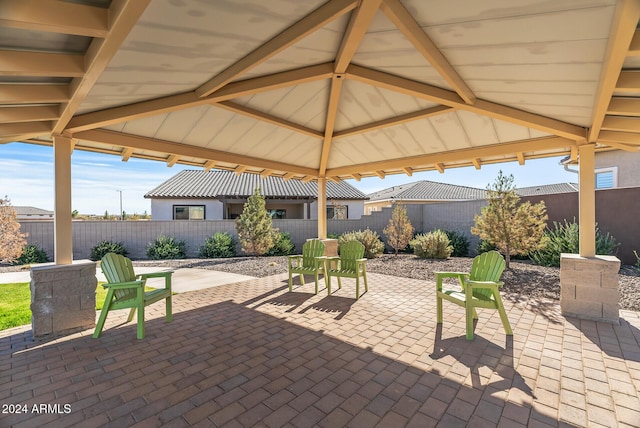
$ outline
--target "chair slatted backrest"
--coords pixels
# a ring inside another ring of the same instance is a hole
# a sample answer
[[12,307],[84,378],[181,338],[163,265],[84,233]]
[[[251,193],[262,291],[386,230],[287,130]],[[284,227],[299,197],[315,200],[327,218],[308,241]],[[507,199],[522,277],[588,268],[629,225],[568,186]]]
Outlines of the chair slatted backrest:
[[[506,263],[502,255],[496,251],[489,251],[475,257],[472,266],[469,278],[470,280],[481,281],[499,282],[506,265]],[[474,289],[474,295],[481,295],[489,298],[492,294],[491,289],[477,288],[479,289]]]
[[325,251],[325,246],[323,242],[317,239],[313,239],[305,242],[302,248],[302,266],[306,268],[311,268],[312,270],[315,266],[315,258],[323,256]]
[[363,258],[365,249],[364,245],[358,241],[350,241],[340,246],[340,269],[344,271],[357,271],[357,265],[356,260]]
[[[102,258],[100,266],[103,273],[109,283],[118,283],[134,281],[137,279],[130,259],[115,253],[108,253]],[[114,292],[117,298],[129,297],[132,291],[126,291],[119,290]]]

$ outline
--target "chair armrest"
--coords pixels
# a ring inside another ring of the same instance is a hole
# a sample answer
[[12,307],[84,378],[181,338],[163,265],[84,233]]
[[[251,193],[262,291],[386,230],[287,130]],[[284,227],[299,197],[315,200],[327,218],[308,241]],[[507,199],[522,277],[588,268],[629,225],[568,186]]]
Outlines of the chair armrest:
[[464,289],[465,278],[468,278],[470,274],[466,272],[452,272],[438,271],[434,271],[436,279],[436,289],[438,292],[442,291],[442,282],[443,278],[457,278],[460,284]]
[[304,256],[302,255],[288,255],[287,257],[290,259],[296,259],[301,258]]
[[103,288],[119,289],[136,288],[143,287],[145,282],[144,280],[137,280],[135,281],[126,282],[120,283],[108,283],[102,284]]
[[467,280],[466,282],[465,280],[465,285],[469,285],[473,288],[495,288],[502,287],[504,283],[501,281],[497,282],[491,281],[481,281]]
[[356,262],[366,262],[367,259],[366,258],[362,258],[360,259],[356,259]]
[[143,280],[148,278],[165,277],[172,275],[174,272],[174,270],[166,270],[168,271],[163,271],[148,273],[136,275],[138,277]]

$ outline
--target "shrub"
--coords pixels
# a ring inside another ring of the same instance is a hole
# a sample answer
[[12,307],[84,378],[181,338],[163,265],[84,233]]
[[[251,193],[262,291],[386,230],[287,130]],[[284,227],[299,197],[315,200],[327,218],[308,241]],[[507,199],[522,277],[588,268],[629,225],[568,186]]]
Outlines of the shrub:
[[24,265],[49,262],[50,260],[45,250],[40,247],[37,243],[27,245],[23,248],[22,253],[18,258],[13,261],[13,264],[18,265]]
[[202,258],[225,258],[234,257],[236,254],[236,243],[234,239],[230,234],[223,232],[218,232],[206,239],[204,244],[200,248],[198,256]]
[[20,232],[21,227],[18,221],[16,212],[11,205],[9,197],[5,196],[4,198],[0,198],[0,243],[0,261],[11,262],[19,258],[24,248],[27,244],[26,238],[27,234]]
[[262,255],[268,252],[274,245],[277,235],[278,229],[272,227],[272,221],[267,212],[265,198],[261,195],[260,188],[256,188],[253,195],[249,197],[244,205],[242,214],[235,221],[239,240],[243,251],[250,255]]
[[407,247],[413,236],[414,229],[407,215],[406,207],[401,203],[396,204],[388,224],[384,229],[383,232],[388,238],[388,245],[394,249],[396,255]]
[[478,254],[482,254],[482,253],[495,250],[497,251],[497,247],[493,244],[486,240],[480,240],[477,245],[476,250]]
[[364,258],[375,258],[384,251],[384,244],[380,239],[378,233],[367,228],[366,230],[362,231],[362,230],[347,232],[341,235],[338,241],[338,245],[340,246],[349,241],[356,240],[360,242],[364,245],[365,249]]
[[186,247],[185,242],[176,240],[172,237],[170,237],[163,235],[159,235],[155,241],[149,244],[146,251],[149,258],[154,260],[167,259],[178,259],[186,257]]
[[448,238],[453,249],[451,256],[456,257],[467,257],[469,253],[469,246],[470,244],[468,238],[462,233],[455,231],[444,231]]
[[111,252],[125,256],[129,253],[122,242],[112,242],[107,240],[103,240],[91,249],[90,259],[94,261],[100,260],[105,255]]
[[271,256],[283,256],[290,255],[295,253],[295,244],[292,242],[290,234],[287,232],[278,232],[274,246],[264,255]]
[[410,245],[413,249],[416,256],[423,258],[445,259],[450,257],[453,251],[453,246],[450,245],[450,241],[445,232],[438,230],[418,235],[410,242]]
[[[530,257],[535,264],[546,266],[560,266],[560,257],[561,253],[571,253],[575,254],[579,253],[579,226],[574,220],[571,224],[565,219],[564,223],[557,222],[553,221],[554,229],[548,229],[544,232],[547,239],[546,247],[531,253]],[[619,244],[609,233],[602,235],[596,226],[596,254],[603,255],[611,255]]]

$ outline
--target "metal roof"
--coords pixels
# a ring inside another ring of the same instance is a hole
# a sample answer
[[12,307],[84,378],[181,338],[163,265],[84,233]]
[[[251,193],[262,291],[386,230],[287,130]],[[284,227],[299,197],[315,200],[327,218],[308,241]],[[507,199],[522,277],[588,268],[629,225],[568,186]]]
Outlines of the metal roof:
[[368,195],[371,202],[379,200],[394,200],[447,201],[484,199],[485,195],[484,190],[476,188],[423,180],[406,184],[391,187]]
[[[146,194],[144,198],[239,198],[243,199],[252,195],[256,188],[260,188],[261,194],[267,198],[290,199],[317,199],[318,193],[318,187],[316,182],[305,182],[298,180],[285,180],[279,177],[266,176],[262,177],[256,174],[235,174],[234,172],[217,170],[207,171],[185,170],[177,174]],[[347,182],[327,182],[327,199],[354,200],[364,200],[368,197]]]
[[240,3],[218,0],[101,0],[97,1],[3,0],[0,24],[0,143],[19,141],[51,145],[54,136],[63,144],[70,140],[76,150],[85,150],[160,161],[305,180],[324,178],[338,180],[452,168],[559,155],[578,156],[578,146],[595,143],[597,149],[637,150],[640,144],[640,36],[636,28],[640,14],[640,0],[485,1],[367,0],[244,0]]
[[556,183],[558,184],[543,185],[526,187],[517,189],[517,193],[521,196],[530,196],[545,195],[554,194],[569,193],[578,192],[578,183]]
[[35,207],[29,206],[12,206],[18,216],[29,216],[34,215],[41,216],[45,215],[46,216],[54,216],[54,211],[47,210]]

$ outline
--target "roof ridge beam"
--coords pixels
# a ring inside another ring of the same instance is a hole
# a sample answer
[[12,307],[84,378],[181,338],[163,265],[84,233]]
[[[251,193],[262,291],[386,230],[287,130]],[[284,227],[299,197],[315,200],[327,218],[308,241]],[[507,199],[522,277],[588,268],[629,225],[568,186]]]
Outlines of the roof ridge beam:
[[438,48],[424,31],[411,14],[399,0],[384,0],[381,6],[383,12],[434,68],[451,86],[462,99],[468,104],[472,104],[476,101],[476,96]]
[[334,134],[334,140],[385,128],[399,125],[404,123],[450,112],[454,110],[453,108],[446,106],[437,106],[381,120],[367,124],[340,131],[336,131]]
[[586,136],[586,129],[582,127],[503,105],[480,99],[477,99],[473,105],[466,104],[462,98],[455,92],[387,73],[351,64],[348,69],[345,77],[358,81],[412,96],[429,100],[452,107],[519,125],[529,127],[553,134],[576,141],[584,141]]
[[334,129],[337,115],[340,96],[344,79],[342,74],[335,74],[332,79],[326,118],[324,136],[322,147],[318,173],[318,177],[325,177],[329,155],[332,143]]
[[265,91],[286,87],[306,82],[330,78],[333,74],[333,66],[331,62],[314,66],[301,68],[231,83],[208,97],[200,98],[192,91],[182,93],[140,102],[79,115],[70,120],[66,130],[70,132],[79,132],[155,115],[217,102]]
[[358,6],[359,0],[331,0],[298,21],[211,79],[195,90],[197,97],[206,97],[251,69],[261,64],[282,51]]
[[219,162],[250,166],[263,169],[267,168],[279,171],[286,171],[306,175],[314,175],[318,172],[314,169],[261,158],[257,158],[243,155],[200,147],[191,146],[183,144],[113,131],[107,130],[89,130],[73,134],[73,139],[99,142],[115,146],[136,148],[143,150],[173,154],[182,157],[189,157],[205,159],[215,159]]
[[0,16],[0,27],[7,27],[38,31],[102,38],[107,35],[109,23],[109,15],[107,9],[99,7],[49,0],[0,0],[0,8],[2,12]]

